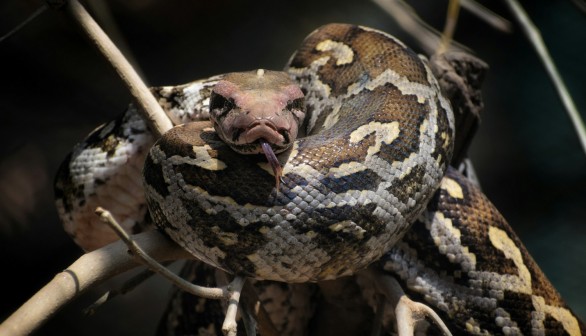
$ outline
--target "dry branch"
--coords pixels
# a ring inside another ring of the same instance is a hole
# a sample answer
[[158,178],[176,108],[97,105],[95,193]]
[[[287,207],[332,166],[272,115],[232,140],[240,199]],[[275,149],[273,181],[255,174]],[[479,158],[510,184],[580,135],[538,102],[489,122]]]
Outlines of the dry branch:
[[[53,280],[41,289],[0,325],[0,335],[28,335],[39,327],[50,318],[62,307],[90,287],[95,286],[112,277],[140,265],[133,256],[127,253],[127,247],[123,242],[119,241],[83,255],[67,269],[55,276]],[[151,231],[133,236],[133,240],[137,242],[150,256],[160,261],[184,259],[191,257],[188,253],[156,231]]]
[[450,0],[447,12],[445,26],[442,35],[441,42],[436,53],[441,54],[445,53],[448,49],[453,39],[459,14],[460,4],[460,0]]
[[163,134],[172,127],[172,123],[166,115],[150,91],[124,56],[84,8],[77,0],[70,0],[66,6],[68,10],[84,32],[118,74],[128,89],[143,116],[157,137]]
[[228,299],[231,295],[230,286],[214,288],[203,287],[193,284],[186,280],[178,276],[159,263],[153,258],[136,243],[117,222],[109,211],[107,211],[99,207],[96,212],[100,217],[102,221],[109,225],[116,233],[121,240],[129,249],[132,254],[140,261],[145,264],[153,271],[160,274],[166,278],[172,283],[183,290],[188,292],[194,295],[210,299]]
[[[372,0],[376,4],[392,17],[399,26],[410,35],[414,37],[426,54],[433,54],[438,48],[441,42],[440,33],[420,18],[413,9],[404,0]],[[468,50],[466,47],[454,41],[451,42],[448,50],[459,51],[464,51]]]
[[0,43],[9,38],[26,26],[27,24],[31,22],[37,17],[48,9],[49,7],[48,5],[44,4],[23,21],[7,33],[1,36],[0,37]]
[[556,89],[559,96],[571,120],[583,150],[586,154],[586,127],[570,94],[550,54],[538,28],[533,23],[519,2],[515,0],[505,0],[511,11],[519,22],[526,36],[537,53]]
[[492,27],[502,32],[509,33],[512,31],[512,25],[508,20],[493,12],[476,1],[472,0],[460,0],[460,5],[469,12],[488,24]]
[[[153,271],[162,275],[179,288],[191,294],[201,297],[211,299],[224,299],[228,301],[228,308],[222,329],[225,335],[235,336],[237,331],[237,325],[236,318],[241,295],[246,278],[237,276],[229,283],[224,272],[220,272],[223,282],[228,285],[217,287],[205,287],[196,285],[176,275],[154,259],[135,242],[126,232],[114,218],[110,212],[99,207],[96,212],[104,222],[112,228],[123,242],[127,245],[131,253],[140,261],[144,263]],[[252,319],[258,319],[261,330],[267,331],[267,335],[272,335],[276,330],[263,307],[260,303],[253,289],[249,289],[246,294],[248,295],[248,299],[243,299],[243,308]],[[256,334],[255,330],[252,334]]]
[[427,319],[435,324],[445,336],[451,336],[451,333],[439,315],[428,306],[418,302],[412,301],[404,292],[401,286],[395,278],[386,274],[382,274],[371,268],[360,273],[363,278],[373,284],[378,294],[385,296],[386,300],[394,309],[398,335],[401,336],[411,336],[416,334],[416,330],[419,323]]

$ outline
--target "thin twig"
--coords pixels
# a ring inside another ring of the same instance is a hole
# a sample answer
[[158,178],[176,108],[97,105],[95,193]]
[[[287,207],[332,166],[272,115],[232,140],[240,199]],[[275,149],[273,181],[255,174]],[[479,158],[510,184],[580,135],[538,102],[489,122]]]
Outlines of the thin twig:
[[[226,286],[217,287],[213,288],[200,286],[190,283],[169,270],[151,257],[139,247],[114,218],[110,212],[102,208],[98,207],[95,212],[100,216],[102,221],[108,224],[128,247],[131,253],[137,258],[146,264],[151,270],[162,275],[179,288],[191,294],[208,299],[224,299],[228,300],[228,308],[222,329],[225,335],[235,336],[237,328],[236,317],[241,294],[245,281],[245,277],[237,276]],[[262,327],[266,330],[271,330],[272,322],[266,320],[266,314],[262,322]],[[255,311],[254,306],[248,301],[248,311]],[[250,299],[256,298],[249,293]],[[265,315],[267,311],[262,311]]]
[[586,13],[586,1],[584,0],[572,0],[572,2],[582,13]]
[[476,1],[472,0],[460,0],[460,5],[469,12],[475,15],[482,20],[494,28],[500,31],[508,33],[512,31],[512,27],[511,22],[499,15],[493,12]]
[[549,75],[553,83],[572,122],[584,151],[586,154],[586,128],[582,119],[567,88],[560,75],[551,57],[538,29],[530,19],[520,4],[515,0],[505,0],[505,1],[521,25],[525,34],[537,52]]
[[238,276],[233,279],[230,285],[231,292],[230,296],[228,300],[228,306],[222,328],[224,335],[231,336],[236,336],[237,332],[237,326],[236,317],[241,294],[242,288],[244,284],[245,278]]
[[249,281],[244,284],[243,291],[241,300],[243,306],[246,306],[248,311],[252,312],[254,317],[258,324],[258,330],[261,335],[266,336],[276,336],[280,334],[274,325],[270,318],[268,313],[259,299],[256,292]]
[[[94,251],[84,254],[64,271],[58,274],[46,285],[35,294],[0,325],[0,335],[9,335],[13,336],[28,335],[32,333],[55,314],[59,309],[89,288],[99,284],[116,275],[138,266],[136,259],[126,253],[128,247],[122,242],[118,241]],[[177,260],[191,257],[188,253],[156,231],[153,230],[133,236],[133,240],[140,244],[147,253],[157,260]]]
[[[240,288],[232,288],[238,293],[233,293],[229,300],[227,309],[222,327],[222,331],[224,335],[236,336],[237,330],[236,314],[239,307],[243,324],[247,335],[257,335],[256,322],[253,308],[244,305],[244,293],[243,289],[247,282],[245,282],[244,278],[238,277],[237,278],[243,279],[243,281]],[[229,283],[227,273],[217,268],[215,273],[216,285],[219,286],[227,285]]]
[[229,299],[232,293],[229,291],[230,285],[222,287],[212,288],[195,285],[178,276],[159,263],[142,250],[117,222],[113,217],[110,212],[102,208],[98,207],[95,212],[100,216],[102,221],[108,224],[128,247],[132,254],[147,265],[152,270],[160,274],[169,280],[178,287],[187,292],[200,297],[211,299]]
[[48,9],[48,4],[44,4],[40,7],[27,18],[22,22],[14,28],[4,35],[0,37],[0,43],[7,39],[13,35],[33,20],[41,14],[46,10]]
[[442,39],[437,51],[438,54],[443,54],[448,50],[453,38],[458,18],[460,6],[460,0],[449,0],[448,10],[446,16],[446,21],[442,35]]
[[[251,282],[246,281],[241,291],[240,303],[241,312],[244,319],[244,315],[248,314],[248,317],[256,322],[255,328],[251,328],[252,324],[247,326],[246,320],[244,324],[246,330],[250,329],[256,329],[256,326],[258,327],[258,334],[265,336],[276,336],[281,334],[276,328],[264,306],[261,302]],[[217,268],[215,276],[216,280],[216,285],[223,285],[228,284],[227,274]],[[256,335],[257,331],[249,333],[247,330],[247,335]]]
[[102,0],[87,0],[86,4],[110,39],[112,39],[118,48],[122,53],[145,84],[145,85],[149,85],[146,78],[125,38],[112,14],[109,2]]
[[149,90],[132,67],[119,50],[92,18],[82,5],[76,0],[70,0],[66,6],[73,17],[93,43],[112,66],[118,74],[128,89],[143,116],[147,121],[152,131],[158,136],[163,134],[173,126],[171,122]]
[[395,317],[399,336],[409,336],[413,335],[418,322],[423,321],[427,317],[434,323],[445,336],[451,336],[452,334],[436,312],[426,305],[421,303],[412,301],[404,292],[401,286],[394,277],[384,274],[378,272],[372,268],[368,268],[360,273],[374,285],[378,292],[386,297],[388,303],[395,307]]
[[419,321],[427,317],[438,327],[445,336],[450,336],[452,335],[437,313],[428,306],[418,302],[413,301],[405,295],[403,295],[396,306],[395,311],[396,319],[398,322],[398,336],[409,336],[414,335],[414,328]]
[[[96,310],[106,303],[121,295],[124,295],[133,290],[138,286],[143,283],[147,280],[151,278],[156,273],[149,269],[144,270],[127,281],[120,287],[106,292],[97,300],[85,309],[84,310],[84,315],[90,315],[94,314]],[[173,262],[163,262],[162,264],[166,266]]]
[[[427,54],[431,54],[435,52],[440,42],[440,33],[422,20],[408,4],[401,0],[372,0],[395,20],[400,27],[417,40],[421,47]],[[469,49],[462,45],[455,42],[450,45],[450,50],[468,51]]]
[[[248,335],[257,335],[257,324],[255,319],[254,318],[254,311],[249,310],[247,306],[243,304],[241,306],[240,315],[243,322],[244,328],[247,336]],[[242,293],[242,297],[241,302],[244,297],[244,293]]]

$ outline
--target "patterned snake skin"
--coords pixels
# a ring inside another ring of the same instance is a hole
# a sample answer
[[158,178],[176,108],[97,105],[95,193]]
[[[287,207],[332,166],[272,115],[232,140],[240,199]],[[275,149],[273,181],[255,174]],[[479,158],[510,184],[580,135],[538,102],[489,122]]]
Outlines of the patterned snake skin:
[[494,206],[477,187],[453,168],[449,168],[447,173],[422,218],[416,222],[402,240],[398,243],[377,262],[376,268],[397,277],[410,298],[427,304],[438,312],[453,334],[494,335],[583,335],[586,331],[586,326],[565,304],[561,297],[537,265],[510,226]]
[[[503,218],[477,188],[451,168],[444,177],[451,155],[454,125],[449,104],[443,96],[425,61],[391,36],[365,27],[335,24],[322,27],[310,35],[294,55],[285,69],[305,94],[306,119],[292,148],[278,155],[283,170],[279,185],[264,156],[240,156],[219,139],[209,122],[184,123],[208,119],[211,93],[225,75],[178,86],[151,89],[176,127],[156,143],[132,104],[122,117],[97,129],[65,160],[56,179],[57,206],[67,232],[87,251],[97,248],[116,239],[92,213],[98,205],[112,211],[128,231],[138,232],[153,222],[196,257],[225,271],[258,279],[291,282],[321,281],[351,275],[372,264],[378,271],[396,276],[412,299],[424,302],[438,312],[454,334],[561,334],[580,335],[586,331],[583,323],[568,309]],[[145,160],[144,183],[146,198],[140,171]],[[392,321],[385,324],[388,332],[394,329]]]
[[453,118],[449,104],[439,93],[439,87],[430,70],[417,55],[386,34],[346,25],[330,25],[316,31],[305,40],[286,69],[305,91],[309,117],[306,136],[295,141],[292,150],[279,155],[284,169],[279,190],[275,187],[275,177],[263,168],[264,156],[241,156],[227,146],[206,123],[184,124],[169,131],[153,147],[145,163],[144,172],[147,200],[155,222],[173,239],[196,257],[231,273],[266,280],[301,282],[333,279],[355,273],[377,259],[397,241],[422,210],[439,183],[451,156],[453,132]]

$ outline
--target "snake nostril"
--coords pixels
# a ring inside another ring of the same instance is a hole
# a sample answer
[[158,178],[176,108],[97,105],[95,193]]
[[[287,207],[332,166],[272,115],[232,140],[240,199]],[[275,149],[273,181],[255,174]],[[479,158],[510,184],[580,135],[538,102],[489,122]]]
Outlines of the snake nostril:
[[275,132],[280,132],[277,128],[277,127],[271,120],[265,119],[258,119],[250,123],[246,128],[247,130],[251,130],[258,127],[265,127]]
[[290,138],[289,131],[286,129],[281,128],[281,129],[278,130],[279,134],[281,134],[283,137],[283,143],[287,144],[288,143],[290,142]]

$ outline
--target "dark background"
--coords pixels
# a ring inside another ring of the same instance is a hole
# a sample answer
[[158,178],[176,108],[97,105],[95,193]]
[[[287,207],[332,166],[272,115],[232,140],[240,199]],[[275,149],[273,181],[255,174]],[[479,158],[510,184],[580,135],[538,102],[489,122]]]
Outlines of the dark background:
[[[52,201],[52,180],[61,161],[75,143],[98,125],[123,112],[130,98],[114,73],[63,12],[49,10],[0,46],[0,241],[2,298],[0,302],[0,319],[4,318],[59,272],[73,262],[81,253],[62,230]],[[486,108],[481,127],[470,150],[485,192],[510,222],[544,271],[579,316],[586,317],[586,158],[551,83],[533,51],[517,26],[511,34],[499,33],[464,11],[458,24],[456,39],[469,47],[491,66],[484,88]],[[108,1],[115,20],[151,85],[179,84],[218,73],[259,68],[280,69],[304,36],[320,25],[331,22],[349,22],[375,27],[396,35],[417,49],[413,40],[404,34],[384,12],[371,2],[358,0],[240,1],[113,1]],[[89,292],[65,309],[39,331],[38,335],[61,334],[94,335],[113,334],[151,334],[165,305],[168,288],[160,278],[133,293],[110,304],[91,317],[83,317],[79,310],[96,299],[105,287]],[[540,29],[579,108],[586,111],[584,56],[586,52],[586,16],[568,1],[534,1],[522,1],[532,18]],[[40,1],[5,0],[0,3],[0,35],[10,30],[41,5]],[[410,1],[423,18],[441,29],[447,1]],[[495,12],[512,19],[501,2],[485,1]]]

